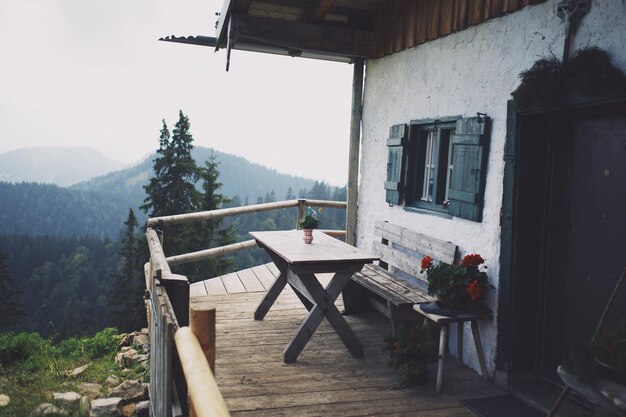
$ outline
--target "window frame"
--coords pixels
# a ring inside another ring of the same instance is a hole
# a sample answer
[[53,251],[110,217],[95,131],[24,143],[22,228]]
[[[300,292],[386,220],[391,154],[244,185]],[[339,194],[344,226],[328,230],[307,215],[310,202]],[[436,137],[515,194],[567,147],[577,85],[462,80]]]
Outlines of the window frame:
[[[410,121],[407,148],[408,157],[405,178],[406,182],[405,209],[431,212],[439,214],[450,214],[445,203],[453,167],[452,160],[452,137],[455,132],[457,122],[463,116],[450,116],[434,119],[418,119]],[[427,201],[423,200],[424,179],[425,175],[426,145],[429,132],[435,132],[433,143],[434,147],[432,155],[436,165],[433,181],[433,201]],[[442,144],[445,140],[445,152],[442,156]],[[445,131],[449,131],[446,137],[441,133]]]

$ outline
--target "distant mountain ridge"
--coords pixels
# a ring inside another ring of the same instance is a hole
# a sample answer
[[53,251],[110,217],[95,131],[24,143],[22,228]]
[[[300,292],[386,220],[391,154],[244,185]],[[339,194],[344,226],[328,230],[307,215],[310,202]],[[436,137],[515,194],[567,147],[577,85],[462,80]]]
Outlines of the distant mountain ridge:
[[[0,234],[50,235],[73,236],[95,236],[117,238],[130,208],[134,209],[140,223],[145,222],[147,215],[139,208],[146,196],[143,187],[153,175],[154,154],[137,165],[116,171],[64,188],[49,184],[36,184],[32,182],[12,183],[0,181]],[[202,167],[214,151],[220,174],[219,180],[223,185],[219,192],[229,197],[239,196],[241,204],[252,204],[269,197],[278,200],[285,199],[290,188],[294,196],[298,196],[300,190],[310,190],[317,182],[313,180],[280,173],[272,169],[248,161],[244,158],[202,147],[195,147],[192,154],[197,164]]]
[[60,147],[40,147],[36,148],[23,148],[10,151],[0,154],[0,181],[13,182],[32,182],[54,184],[60,186],[68,186],[123,168],[125,164],[111,159],[94,149],[83,147],[74,147],[70,148]]

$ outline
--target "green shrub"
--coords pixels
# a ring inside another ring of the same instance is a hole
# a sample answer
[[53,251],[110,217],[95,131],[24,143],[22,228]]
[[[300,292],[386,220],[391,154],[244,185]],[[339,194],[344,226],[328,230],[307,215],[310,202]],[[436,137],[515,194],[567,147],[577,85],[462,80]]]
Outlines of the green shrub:
[[95,334],[92,338],[83,339],[85,343],[85,350],[93,360],[94,359],[109,355],[114,355],[116,351],[119,340],[118,332],[116,328],[107,328]]
[[25,362],[38,351],[49,348],[50,344],[47,340],[42,339],[38,333],[21,333],[17,334],[11,333],[0,334],[0,366],[7,368]]

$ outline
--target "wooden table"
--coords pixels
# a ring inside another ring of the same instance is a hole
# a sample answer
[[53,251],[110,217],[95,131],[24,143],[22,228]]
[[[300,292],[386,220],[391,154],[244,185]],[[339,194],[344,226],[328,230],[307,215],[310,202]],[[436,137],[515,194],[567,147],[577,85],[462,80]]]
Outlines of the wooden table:
[[[313,244],[305,244],[302,238],[304,233],[300,230],[283,231],[250,232],[259,246],[265,250],[280,272],[278,276],[254,313],[255,320],[262,320],[288,283],[309,312],[295,335],[284,351],[284,362],[293,364],[325,316],[353,357],[359,358],[363,356],[362,346],[334,304],[335,301],[354,273],[360,271],[365,263],[370,263],[379,258],[363,252],[354,247],[315,230]],[[323,288],[315,275],[317,273],[335,273],[327,287]]]

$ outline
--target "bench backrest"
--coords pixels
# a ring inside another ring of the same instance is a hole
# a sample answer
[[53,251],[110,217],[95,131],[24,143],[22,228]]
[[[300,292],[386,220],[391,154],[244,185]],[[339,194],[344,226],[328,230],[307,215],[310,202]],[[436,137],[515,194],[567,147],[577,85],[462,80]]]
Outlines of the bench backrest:
[[[381,241],[375,241],[373,248],[376,253],[384,263],[415,277],[427,284],[426,274],[420,273],[422,257],[428,256],[438,261],[453,264],[456,258],[458,246],[446,241],[396,225],[378,220],[375,224],[376,234],[381,236]],[[409,253],[404,249],[408,249]]]

